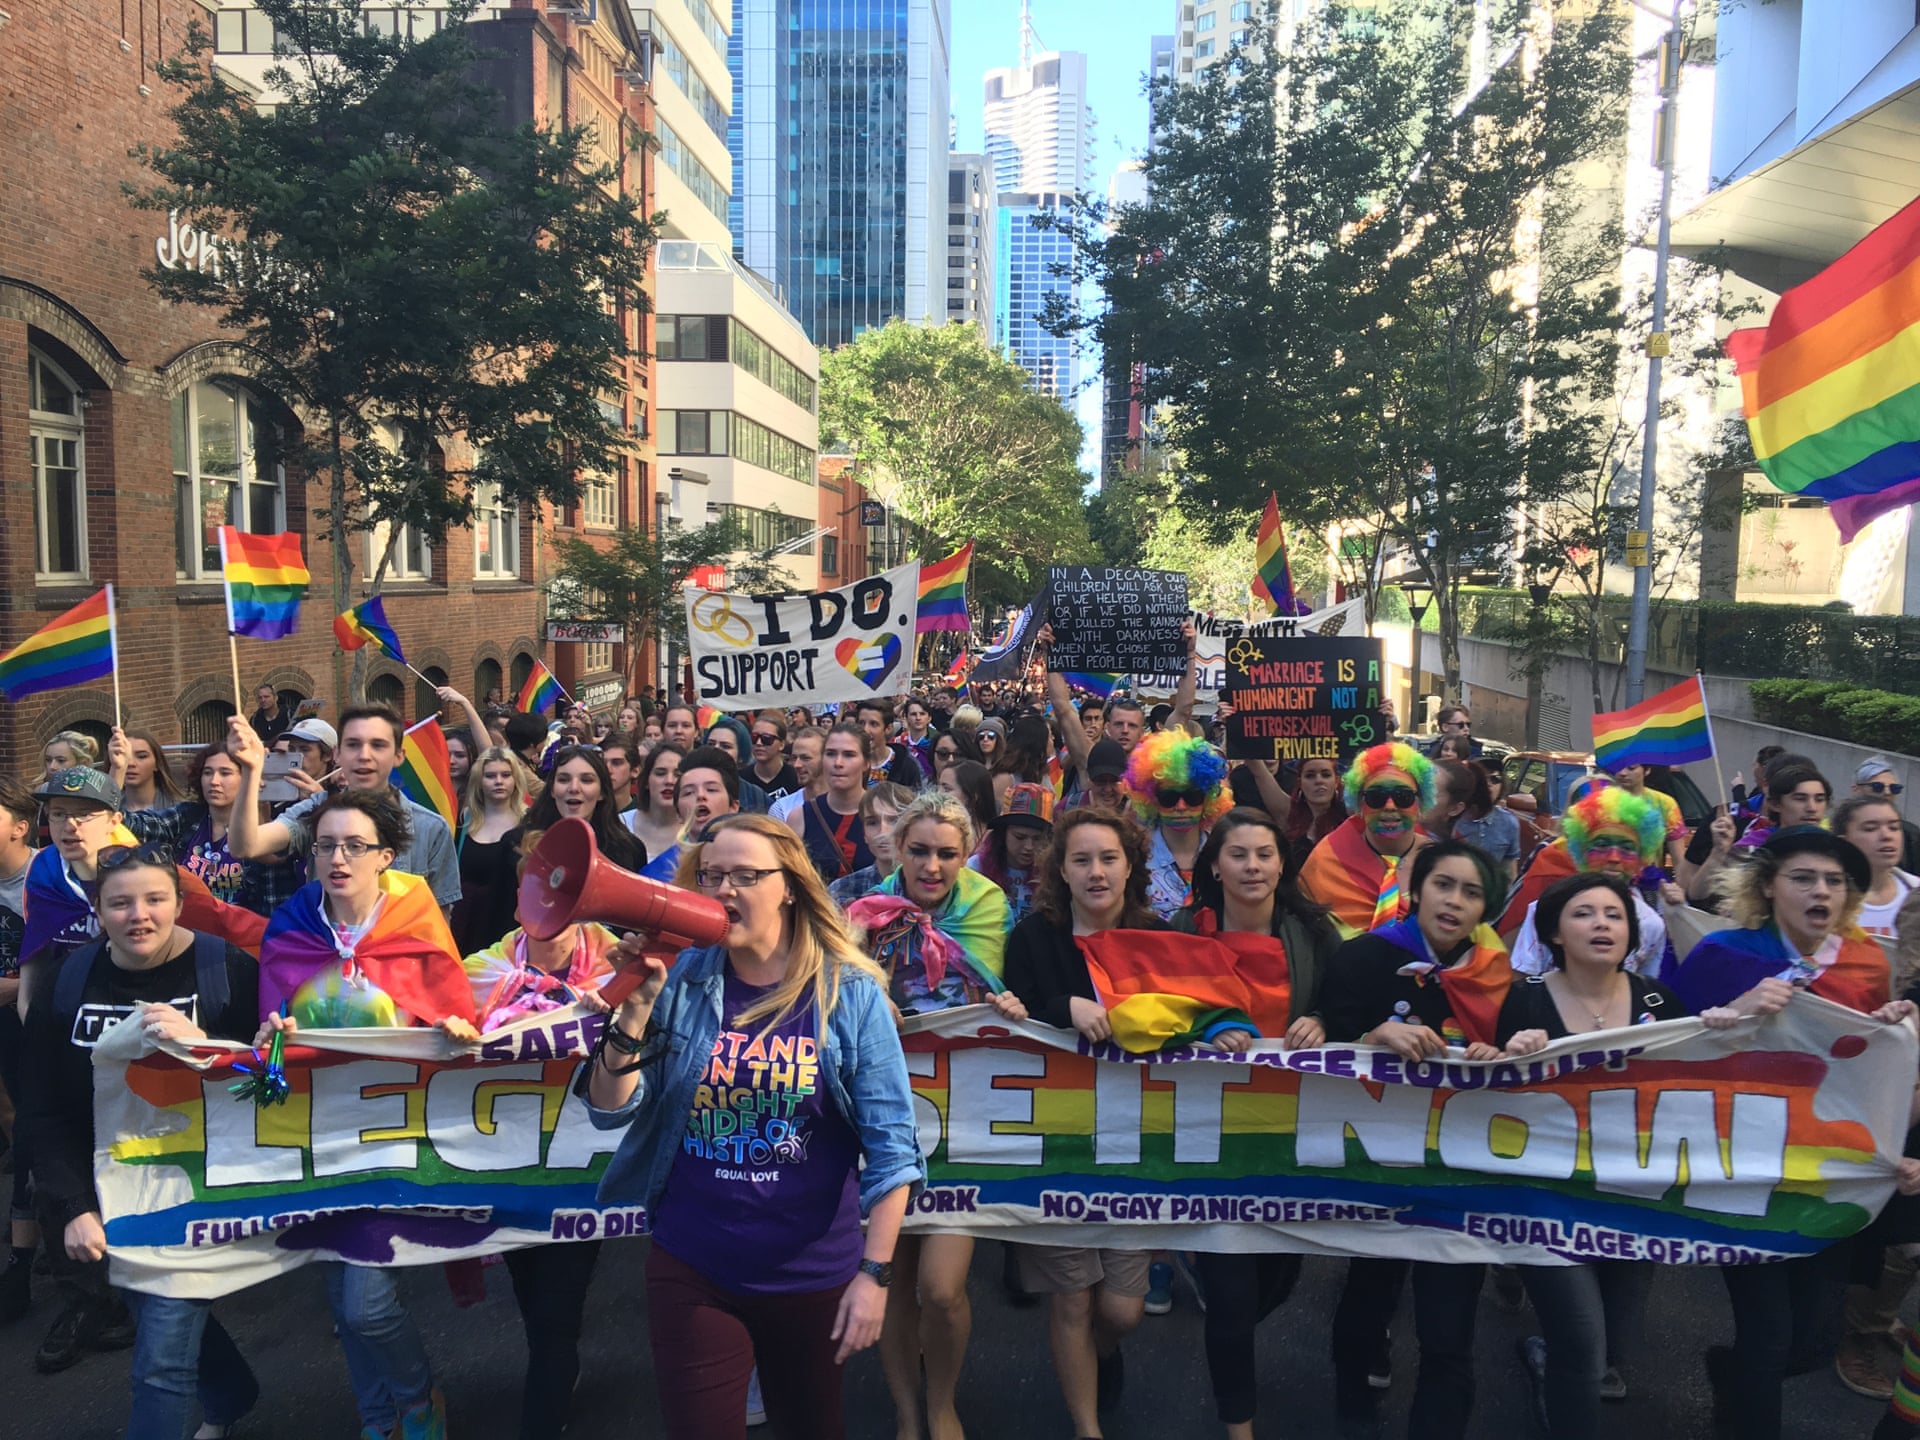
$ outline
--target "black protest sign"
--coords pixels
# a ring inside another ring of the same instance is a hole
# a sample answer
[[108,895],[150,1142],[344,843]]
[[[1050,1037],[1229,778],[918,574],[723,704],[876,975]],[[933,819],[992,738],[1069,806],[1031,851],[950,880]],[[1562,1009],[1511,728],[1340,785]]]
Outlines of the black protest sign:
[[1227,723],[1227,757],[1294,762],[1327,757],[1343,764],[1356,752],[1389,738],[1379,708],[1386,702],[1384,644],[1379,640],[1360,638],[1331,639],[1244,635],[1228,643],[1226,658],[1228,699],[1235,708]]
[[1184,673],[1187,653],[1181,629],[1189,614],[1186,576],[1178,572],[1098,566],[1054,566],[1048,571],[1047,608],[1055,640],[1048,660],[1051,670],[1177,677]]

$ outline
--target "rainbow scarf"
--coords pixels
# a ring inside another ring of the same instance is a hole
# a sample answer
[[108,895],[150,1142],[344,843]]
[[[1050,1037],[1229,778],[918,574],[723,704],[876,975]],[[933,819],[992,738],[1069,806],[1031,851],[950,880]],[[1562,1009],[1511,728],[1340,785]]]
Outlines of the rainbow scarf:
[[[71,874],[56,846],[48,845],[38,850],[30,862],[24,893],[24,930],[19,951],[21,960],[31,960],[49,944],[60,944],[63,954],[100,934],[91,888]],[[115,825],[105,848],[139,845],[139,840],[123,825]]]
[[565,1007],[584,993],[596,990],[614,971],[609,955],[617,944],[617,937],[603,925],[588,923],[576,927],[574,944],[566,954],[566,969],[548,968],[529,963],[529,939],[520,928],[509,932],[492,945],[463,959],[462,964],[471,985],[479,1028],[486,1034],[534,1013]]
[[1496,1044],[1497,1020],[1513,976],[1507,950],[1491,926],[1483,923],[1475,928],[1470,937],[1470,949],[1463,959],[1444,967],[1434,955],[1414,916],[1409,916],[1373,932],[1413,958],[1402,970],[1423,984],[1436,977],[1452,1011],[1452,1019],[1442,1026],[1443,1039],[1456,1046],[1476,1042]]
[[1002,993],[1007,922],[1005,894],[990,878],[963,866],[947,903],[933,916],[900,894],[900,872],[896,869],[871,892],[847,907],[847,918],[867,932],[869,946],[879,964],[890,974],[918,963],[924,971],[928,991],[938,990],[950,965],[965,974],[967,992]]
[[1389,862],[1366,842],[1363,816],[1352,815],[1314,846],[1301,870],[1300,885],[1312,899],[1329,909],[1342,938],[1350,938],[1407,913],[1407,899]]
[[1152,1053],[1210,1041],[1229,1028],[1261,1033],[1250,1016],[1254,1003],[1236,963],[1234,951],[1212,939],[1174,932],[1116,929],[1076,938],[1100,1003],[1107,1010],[1115,1044],[1130,1053]]
[[291,1015],[308,1029],[433,1024],[448,1016],[475,1021],[474,995],[443,916],[428,884],[420,877],[388,870],[379,877],[383,900],[367,933],[350,949],[343,948],[325,914],[320,882],[309,882],[273,913],[261,949],[260,1004],[263,1018],[286,1004]]
[[1782,978],[1826,999],[1862,1012],[1869,1012],[1888,1002],[1890,990],[1890,966],[1883,947],[1856,929],[1830,938],[1815,966],[1808,965],[1772,922],[1755,929],[1729,928],[1707,934],[1665,978],[1693,1013],[1729,1002],[1766,978]]

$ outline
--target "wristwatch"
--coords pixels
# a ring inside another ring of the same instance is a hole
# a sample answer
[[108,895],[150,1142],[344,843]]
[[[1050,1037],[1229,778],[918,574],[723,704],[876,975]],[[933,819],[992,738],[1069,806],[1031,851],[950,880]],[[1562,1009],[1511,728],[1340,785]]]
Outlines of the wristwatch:
[[888,1287],[893,1277],[893,1265],[891,1261],[883,1262],[863,1258],[858,1267],[859,1273],[864,1274],[871,1278],[877,1286],[884,1289]]

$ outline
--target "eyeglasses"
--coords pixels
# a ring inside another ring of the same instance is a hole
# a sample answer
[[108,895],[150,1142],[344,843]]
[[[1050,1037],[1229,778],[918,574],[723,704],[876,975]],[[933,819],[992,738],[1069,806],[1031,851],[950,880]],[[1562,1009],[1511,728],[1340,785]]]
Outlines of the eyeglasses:
[[1385,809],[1390,807],[1405,810],[1416,809],[1418,802],[1418,792],[1411,787],[1386,784],[1369,786],[1362,791],[1361,798],[1366,807],[1372,809]]
[[134,846],[113,846],[102,850],[98,856],[96,863],[99,870],[104,871],[127,866],[156,866],[169,869],[174,868],[175,860],[170,850],[158,844],[142,844]]
[[1847,883],[1844,874],[1798,870],[1783,873],[1779,878],[1789,886],[1799,891],[1808,892],[1821,888],[1832,890],[1846,889]]
[[329,859],[336,853],[340,853],[353,860],[362,858],[372,851],[389,848],[377,842],[371,842],[355,837],[342,840],[319,839],[312,843],[311,852],[316,858]]
[[1866,783],[1866,789],[1877,795],[1898,795],[1904,792],[1904,784],[1897,782],[1881,782],[1875,781]]
[[1191,787],[1183,790],[1157,789],[1156,796],[1160,808],[1170,810],[1184,802],[1190,808],[1200,808],[1206,802],[1206,791],[1199,788]]
[[697,887],[703,890],[717,890],[723,883],[730,884],[735,890],[743,890],[755,887],[767,876],[783,873],[778,867],[763,869],[741,867],[725,870],[701,868],[693,877]]
[[754,732],[751,736],[751,743],[756,746],[770,746],[776,743],[779,737],[775,734]]

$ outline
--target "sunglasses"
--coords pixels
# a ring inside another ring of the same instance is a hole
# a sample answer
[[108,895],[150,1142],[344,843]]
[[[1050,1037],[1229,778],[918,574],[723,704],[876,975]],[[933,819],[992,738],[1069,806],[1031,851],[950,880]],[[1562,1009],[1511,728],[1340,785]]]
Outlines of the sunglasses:
[[1397,785],[1375,785],[1366,787],[1360,797],[1367,808],[1376,809],[1396,808],[1402,810],[1415,809],[1418,803],[1418,792],[1410,787]]
[[133,846],[117,846],[105,848],[99,854],[96,862],[98,870],[105,871],[127,866],[156,866],[168,869],[174,868],[175,860],[169,848],[156,844],[142,844]]
[[770,746],[777,742],[778,737],[773,734],[754,733],[750,736],[752,744],[756,746]]
[[1897,782],[1876,782],[1867,782],[1866,788],[1874,794],[1900,795],[1904,790],[1904,784]]
[[1171,810],[1183,802],[1190,808],[1199,808],[1204,805],[1207,792],[1199,788],[1190,787],[1184,790],[1158,789],[1156,795],[1160,809]]

